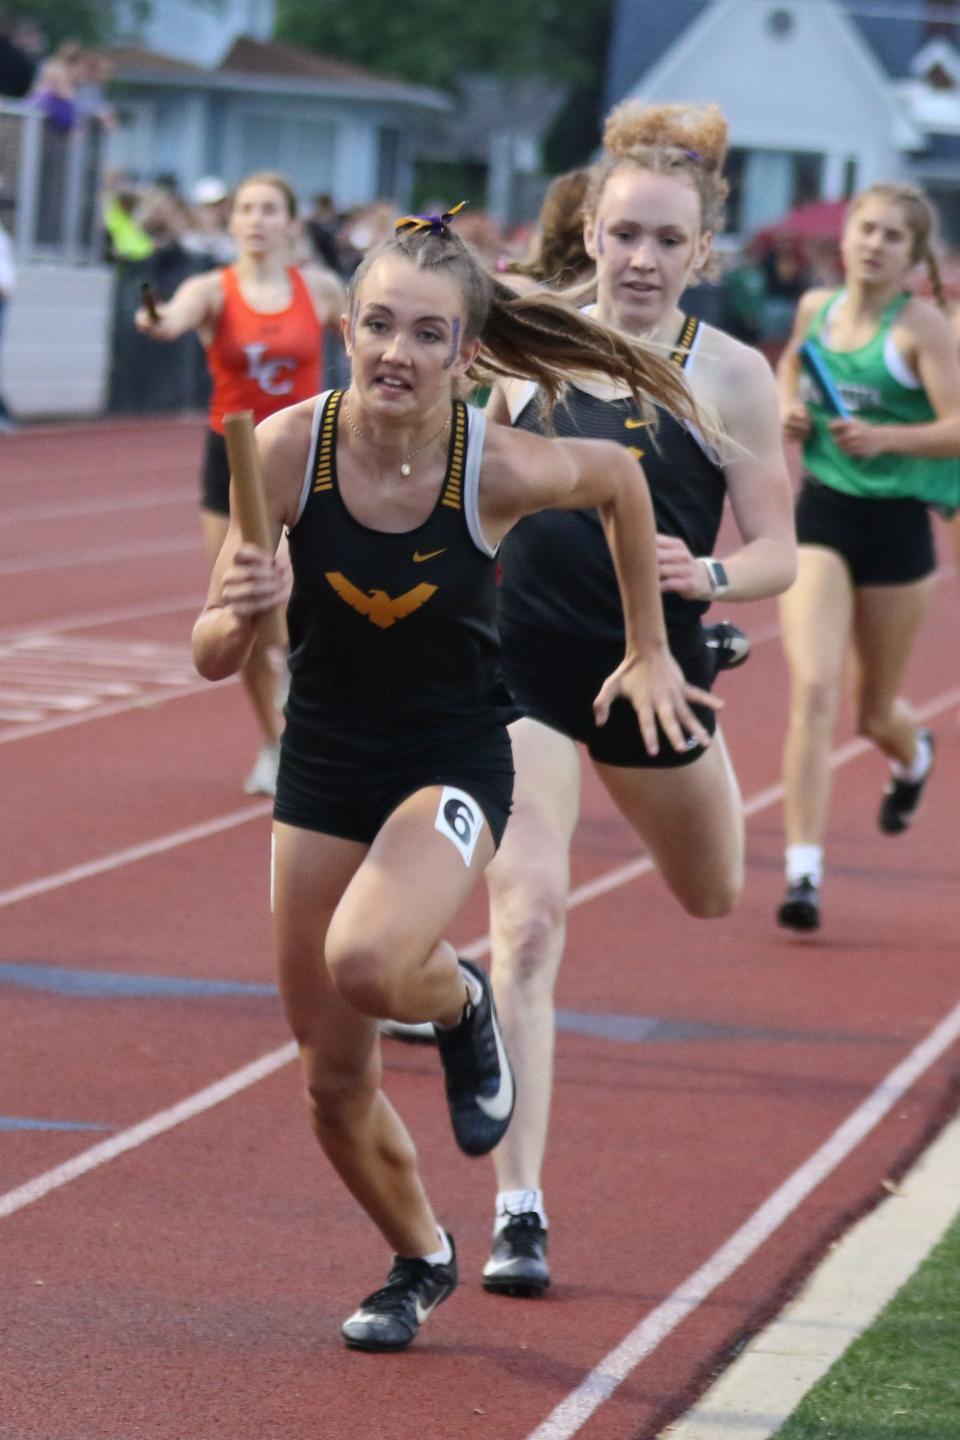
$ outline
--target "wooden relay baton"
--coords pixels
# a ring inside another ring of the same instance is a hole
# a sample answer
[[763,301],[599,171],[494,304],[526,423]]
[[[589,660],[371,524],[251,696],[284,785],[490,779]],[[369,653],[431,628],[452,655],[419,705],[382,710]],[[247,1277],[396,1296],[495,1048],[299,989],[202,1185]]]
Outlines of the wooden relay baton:
[[[244,541],[255,544],[272,553],[274,548],[269,526],[256,446],[252,411],[229,413],[224,418],[224,435],[232,482],[233,501]],[[257,616],[257,630],[261,643],[286,649],[287,637],[284,617],[279,607],[273,607]]]
[[155,324],[159,321],[160,317],[156,303],[156,299],[152,288],[148,282],[142,282],[140,288],[141,301],[148,314],[150,321]]

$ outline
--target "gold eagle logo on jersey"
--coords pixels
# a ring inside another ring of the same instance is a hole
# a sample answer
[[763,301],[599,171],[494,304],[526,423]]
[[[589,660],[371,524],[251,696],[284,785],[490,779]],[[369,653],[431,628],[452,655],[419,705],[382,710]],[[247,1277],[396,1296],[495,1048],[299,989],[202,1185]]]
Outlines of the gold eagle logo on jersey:
[[395,623],[423,606],[437,590],[438,586],[422,583],[395,598],[388,595],[384,590],[376,589],[364,592],[340,572],[325,572],[325,577],[337,594],[349,605],[381,629],[390,628]]

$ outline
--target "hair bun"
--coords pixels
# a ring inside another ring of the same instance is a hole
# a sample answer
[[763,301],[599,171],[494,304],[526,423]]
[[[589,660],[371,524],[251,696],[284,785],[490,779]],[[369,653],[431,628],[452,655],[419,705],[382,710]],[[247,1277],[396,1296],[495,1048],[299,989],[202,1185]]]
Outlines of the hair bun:
[[615,107],[606,120],[603,136],[603,148],[612,156],[625,155],[640,147],[673,147],[709,170],[721,170],[726,155],[728,131],[726,119],[717,104],[692,105],[679,103],[655,105],[645,105],[637,101],[628,100]]

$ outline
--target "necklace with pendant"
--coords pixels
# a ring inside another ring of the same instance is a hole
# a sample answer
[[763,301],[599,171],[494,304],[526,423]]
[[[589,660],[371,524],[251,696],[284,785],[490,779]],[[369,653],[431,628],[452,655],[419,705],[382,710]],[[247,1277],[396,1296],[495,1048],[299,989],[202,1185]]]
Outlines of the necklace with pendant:
[[[440,430],[407,455],[401,459],[399,469],[402,477],[409,477],[412,472],[410,463],[415,457],[441,437],[451,424],[451,414],[447,418]],[[360,430],[351,416],[348,404],[345,400],[342,407],[348,425],[355,435],[373,448],[382,450],[390,448],[379,444]]]

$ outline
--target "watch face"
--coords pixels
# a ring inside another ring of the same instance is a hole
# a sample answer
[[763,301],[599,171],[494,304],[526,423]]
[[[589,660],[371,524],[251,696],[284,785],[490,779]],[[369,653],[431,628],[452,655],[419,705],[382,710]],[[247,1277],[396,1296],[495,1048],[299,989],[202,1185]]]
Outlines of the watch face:
[[728,588],[729,582],[725,568],[721,562],[712,559],[711,566],[715,588]]

